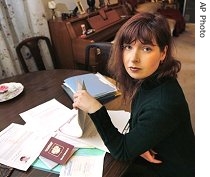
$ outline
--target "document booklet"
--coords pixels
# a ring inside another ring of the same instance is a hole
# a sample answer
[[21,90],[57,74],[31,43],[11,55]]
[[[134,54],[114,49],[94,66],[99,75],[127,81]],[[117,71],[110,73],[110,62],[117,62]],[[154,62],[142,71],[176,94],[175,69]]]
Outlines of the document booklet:
[[59,164],[65,164],[73,154],[73,150],[74,146],[65,142],[55,138],[56,137],[51,137],[47,144],[46,144],[44,148],[41,152],[40,154],[41,156],[53,161]]
[[[77,137],[81,137],[83,134],[84,127],[85,121],[87,114],[88,113],[86,113],[80,109],[78,109],[77,112],[77,117],[76,117],[71,121],[65,124],[59,129],[60,131],[66,134],[71,134],[71,136]],[[79,90],[86,90],[86,86],[85,86],[84,82],[78,82],[77,85],[78,85],[77,88]]]
[[109,81],[102,75],[99,73],[93,74],[95,73],[87,73],[89,74],[84,74],[71,77],[68,78],[64,80],[64,82],[62,86],[63,88],[71,98],[71,99],[73,98],[73,94],[78,90],[78,82],[84,82],[84,83],[89,94],[97,99],[100,99],[106,96],[114,96],[117,94],[119,94],[119,92],[115,85],[113,84]]

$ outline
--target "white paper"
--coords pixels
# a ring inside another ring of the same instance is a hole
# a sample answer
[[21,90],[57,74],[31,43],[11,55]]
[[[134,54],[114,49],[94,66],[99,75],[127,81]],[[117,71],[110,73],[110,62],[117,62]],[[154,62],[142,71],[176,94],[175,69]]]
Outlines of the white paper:
[[72,156],[66,165],[62,166],[61,170],[60,175],[59,177],[102,177],[103,173],[103,168],[105,152],[104,153],[88,155],[90,154],[86,153],[84,154],[86,155],[79,154],[78,156],[77,154]]
[[31,131],[25,128],[24,125],[18,125],[20,124],[11,123],[7,128],[0,132],[0,142],[1,146],[0,157],[0,163],[1,163],[5,165],[25,171],[27,170],[36,159],[43,148],[48,141],[50,137],[50,135],[39,134]]
[[56,136],[55,134],[55,138],[56,138],[70,144],[74,145],[74,147],[81,148],[95,148],[92,146],[86,144],[88,143],[83,143],[76,138],[72,139],[74,138],[72,138],[68,135],[64,134],[60,132],[57,132]]
[[104,158],[99,156],[95,157],[79,156],[74,156],[68,161],[67,166],[66,164],[64,169],[63,166],[60,173],[60,177],[100,177],[100,176],[102,177],[103,168],[103,164]]
[[53,98],[52,100],[46,102],[31,109],[20,114],[21,118],[27,123],[24,125],[14,124],[14,123],[10,125],[1,132],[0,133],[0,142],[1,146],[0,159],[0,163],[22,170],[26,171],[39,155],[51,136],[55,136],[57,130],[65,124],[69,123],[72,120],[78,115],[76,110],[72,110],[68,108]]
[[117,90],[116,86],[112,83],[106,78],[104,77],[106,76],[104,76],[98,72],[95,74],[99,79],[100,80],[104,83],[107,84],[116,89],[116,92]]
[[66,123],[59,128],[58,130],[64,134],[71,135],[69,136],[76,137],[81,137],[83,134],[84,128],[84,124],[82,127],[80,123],[80,118],[82,118],[84,122],[85,118],[84,117],[80,117],[78,113],[80,112],[75,110],[76,111],[74,116]]
[[53,100],[48,101],[20,114],[21,118],[26,122],[25,126],[26,126],[32,130],[41,132],[45,131],[47,132],[51,132],[55,131],[65,124],[66,122],[70,121],[77,115],[77,111],[73,109],[70,109],[59,102],[55,99],[51,99]]
[[108,114],[110,115],[112,123],[113,123],[116,128],[118,128],[118,131],[122,133],[123,133],[124,129],[128,122],[130,118],[130,112],[129,112],[122,110],[108,110]]

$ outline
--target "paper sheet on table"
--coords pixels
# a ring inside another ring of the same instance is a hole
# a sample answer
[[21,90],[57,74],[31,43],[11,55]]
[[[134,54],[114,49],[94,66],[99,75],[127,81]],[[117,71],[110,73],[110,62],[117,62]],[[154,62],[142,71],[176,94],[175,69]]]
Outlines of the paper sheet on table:
[[59,177],[102,177],[103,172],[103,168],[105,152],[98,149],[79,149],[70,159],[66,165],[62,166],[61,170],[60,175]]
[[41,151],[42,150],[49,139],[51,135],[47,134],[40,134],[37,132],[33,132],[25,128],[24,125],[18,125],[20,124],[11,123],[7,128],[0,132],[0,142],[1,146],[0,157],[0,163],[25,171],[27,170],[36,159]]
[[52,132],[56,131],[66,123],[71,121],[72,120],[78,115],[77,110],[73,109],[70,109],[56,100],[57,99],[53,99],[51,100],[46,102],[26,111],[20,114],[21,118],[27,123],[24,125],[34,131],[45,132]]

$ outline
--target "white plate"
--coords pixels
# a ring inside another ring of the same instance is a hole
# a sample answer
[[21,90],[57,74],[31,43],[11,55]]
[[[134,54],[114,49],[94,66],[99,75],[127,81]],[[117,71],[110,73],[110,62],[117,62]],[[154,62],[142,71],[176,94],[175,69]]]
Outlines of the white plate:
[[0,86],[4,86],[8,87],[8,90],[6,92],[2,93],[0,93],[0,102],[3,102],[11,99],[17,96],[23,91],[24,87],[21,83],[11,82],[10,83],[6,83],[0,84]]

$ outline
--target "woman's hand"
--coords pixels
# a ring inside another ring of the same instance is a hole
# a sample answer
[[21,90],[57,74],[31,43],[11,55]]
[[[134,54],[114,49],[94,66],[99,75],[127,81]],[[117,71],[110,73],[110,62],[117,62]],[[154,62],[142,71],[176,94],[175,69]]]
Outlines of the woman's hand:
[[85,90],[81,90],[77,91],[74,95],[73,106],[73,108],[80,109],[88,113],[93,113],[100,109],[102,106],[103,105],[99,102],[93,97]]
[[148,150],[150,151],[147,151],[144,153],[140,155],[140,156],[146,160],[151,163],[162,163],[162,161],[155,159],[155,154],[158,154],[152,150]]

